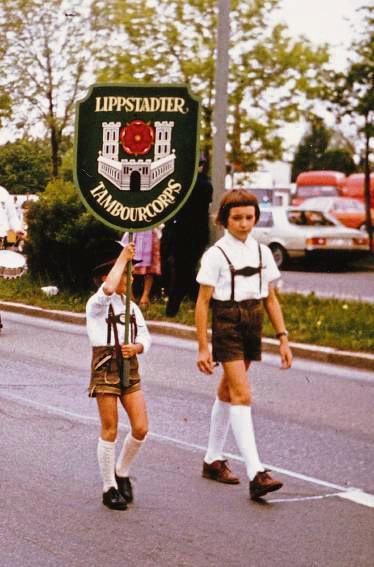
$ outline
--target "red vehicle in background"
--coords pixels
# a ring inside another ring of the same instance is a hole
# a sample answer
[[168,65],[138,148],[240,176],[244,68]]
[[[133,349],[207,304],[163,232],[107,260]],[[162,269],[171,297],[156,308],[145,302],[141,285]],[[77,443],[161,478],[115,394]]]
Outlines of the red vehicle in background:
[[[342,188],[342,196],[352,198],[358,199],[365,203],[365,175],[362,173],[358,173],[356,174],[352,174],[346,178],[344,184]],[[373,210],[374,206],[374,176],[373,172],[370,176],[370,206]]]
[[295,206],[300,205],[304,200],[309,198],[326,196],[331,197],[341,196],[346,177],[344,173],[337,171],[324,171],[307,171],[299,174],[296,180],[296,191],[292,199],[292,205]]

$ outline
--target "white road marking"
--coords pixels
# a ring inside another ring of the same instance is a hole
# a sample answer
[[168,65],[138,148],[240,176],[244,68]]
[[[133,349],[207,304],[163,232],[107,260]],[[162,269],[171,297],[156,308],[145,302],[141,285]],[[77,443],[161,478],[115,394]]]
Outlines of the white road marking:
[[349,490],[344,493],[339,494],[340,497],[351,501],[358,504],[361,504],[368,507],[374,508],[374,495],[358,490]]
[[[369,507],[374,508],[374,495],[365,492],[358,488],[348,488],[299,473],[264,463],[265,467],[290,477],[313,484],[337,490],[339,492],[331,494],[297,498],[268,500],[271,502],[295,502],[304,500],[321,499],[333,496],[340,497],[355,503]],[[46,404],[42,403],[9,393],[0,392],[0,398],[3,398],[21,403],[24,405],[29,406],[46,411],[55,415],[60,415],[84,423],[94,423],[100,425],[99,417],[87,416]],[[149,436],[159,440],[183,447],[200,451],[205,453],[207,448],[197,444],[187,442],[150,431]],[[229,453],[224,454],[232,460],[243,462],[242,457]],[[119,424],[119,428],[123,430],[129,430],[128,426],[124,424]]]
[[269,498],[268,497],[267,502],[272,503],[279,503],[300,502],[312,500],[318,500],[327,498],[340,496],[341,493],[331,493],[329,494],[312,496],[308,496],[289,498]]

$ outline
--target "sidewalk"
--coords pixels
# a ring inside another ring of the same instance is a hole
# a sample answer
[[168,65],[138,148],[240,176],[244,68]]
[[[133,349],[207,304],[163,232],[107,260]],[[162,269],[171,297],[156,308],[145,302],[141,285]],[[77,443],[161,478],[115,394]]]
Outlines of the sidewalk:
[[[294,356],[321,362],[351,367],[364,370],[374,371],[374,355],[366,353],[343,351],[334,348],[291,342],[290,343]],[[35,317],[45,318],[57,321],[81,325],[85,325],[85,315],[64,311],[50,310],[18,303],[0,301],[0,311],[7,311]],[[190,340],[196,340],[196,334],[194,328],[189,326],[175,323],[152,321],[147,321],[148,327],[151,333],[174,336],[175,337]],[[263,342],[263,351],[278,353],[278,340],[264,337]]]

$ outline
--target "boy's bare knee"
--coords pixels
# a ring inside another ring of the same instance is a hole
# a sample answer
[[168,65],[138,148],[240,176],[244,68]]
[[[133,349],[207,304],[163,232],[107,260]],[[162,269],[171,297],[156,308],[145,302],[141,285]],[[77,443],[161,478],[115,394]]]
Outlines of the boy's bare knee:
[[231,394],[231,404],[234,405],[243,405],[250,406],[252,403],[252,398],[250,394],[246,392],[238,392],[234,394]]
[[140,441],[144,440],[148,432],[148,427],[145,425],[141,426],[137,426],[132,428],[132,436],[136,439]]
[[110,425],[108,426],[103,426],[101,432],[101,437],[104,441],[108,441],[113,442],[116,440],[117,436],[117,427],[114,425]]

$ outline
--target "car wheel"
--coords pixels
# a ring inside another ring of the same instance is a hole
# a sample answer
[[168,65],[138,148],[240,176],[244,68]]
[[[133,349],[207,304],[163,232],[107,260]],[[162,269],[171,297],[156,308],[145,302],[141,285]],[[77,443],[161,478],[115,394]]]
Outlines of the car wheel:
[[270,247],[271,250],[276,264],[278,268],[284,267],[287,261],[288,257],[286,250],[279,244],[271,244]]

